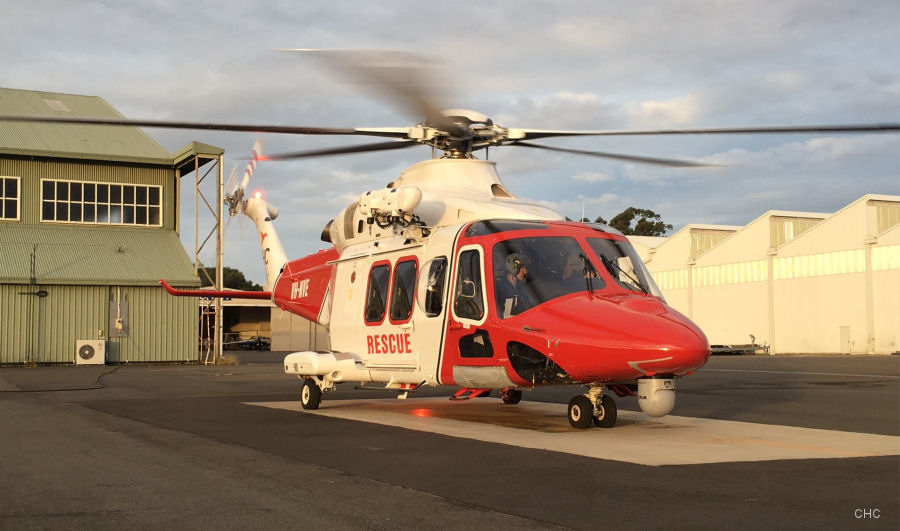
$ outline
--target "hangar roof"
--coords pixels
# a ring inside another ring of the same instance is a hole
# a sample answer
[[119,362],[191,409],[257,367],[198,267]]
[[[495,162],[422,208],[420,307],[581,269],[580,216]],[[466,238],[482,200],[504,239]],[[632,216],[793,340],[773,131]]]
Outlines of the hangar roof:
[[[140,129],[136,127],[15,122],[2,124],[0,128],[0,154],[55,157],[153,164],[173,165],[173,155]],[[101,97],[4,88],[0,88],[0,114],[105,118],[125,118]]]
[[161,278],[174,285],[195,286],[200,284],[194,275],[193,266],[174,231],[149,229],[120,228],[116,227],[76,231],[65,225],[40,225],[0,224],[0,247],[5,251],[0,254],[0,283],[28,284],[32,276],[32,252],[34,251],[34,279],[37,284],[122,285],[156,285]]

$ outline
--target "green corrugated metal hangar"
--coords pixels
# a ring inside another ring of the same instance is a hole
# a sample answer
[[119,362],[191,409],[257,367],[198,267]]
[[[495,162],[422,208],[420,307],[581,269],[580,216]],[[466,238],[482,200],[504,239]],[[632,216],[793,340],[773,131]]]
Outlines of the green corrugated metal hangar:
[[[194,268],[178,237],[179,180],[184,166],[186,174],[194,170],[198,153],[222,155],[221,149],[193,142],[174,156],[136,127],[124,127],[0,122],[0,364],[167,362],[194,361],[198,358],[197,299],[168,296],[158,285],[159,278],[185,288],[199,285]],[[11,114],[121,118],[121,114],[99,97],[0,88],[0,113]]]

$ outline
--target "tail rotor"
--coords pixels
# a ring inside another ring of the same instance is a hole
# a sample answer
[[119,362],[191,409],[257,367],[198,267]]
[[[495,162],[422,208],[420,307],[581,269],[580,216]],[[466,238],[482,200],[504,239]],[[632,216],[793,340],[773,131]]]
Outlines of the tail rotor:
[[255,169],[257,162],[261,159],[263,146],[261,138],[257,138],[253,146],[251,157],[238,184],[236,166],[229,179],[225,200],[228,210],[230,216],[234,216],[243,211],[243,202],[245,191]]

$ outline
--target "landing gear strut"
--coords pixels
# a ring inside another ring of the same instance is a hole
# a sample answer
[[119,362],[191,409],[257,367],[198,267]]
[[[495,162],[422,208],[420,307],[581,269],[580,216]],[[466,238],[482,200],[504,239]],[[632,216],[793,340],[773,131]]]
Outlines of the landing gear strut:
[[593,425],[604,428],[610,428],[615,425],[617,418],[617,407],[612,397],[603,394],[604,386],[600,385],[592,385],[587,393],[582,395],[577,395],[570,400],[568,408],[568,419],[571,426],[578,429],[586,429]]

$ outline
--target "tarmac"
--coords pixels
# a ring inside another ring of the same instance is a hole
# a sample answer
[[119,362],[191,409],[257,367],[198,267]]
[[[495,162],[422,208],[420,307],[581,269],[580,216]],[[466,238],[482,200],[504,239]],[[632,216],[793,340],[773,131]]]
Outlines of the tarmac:
[[505,405],[496,397],[451,403],[452,388],[428,388],[400,401],[388,393],[343,387],[326,395],[319,411],[304,411],[298,405],[299,381],[282,373],[281,353],[242,351],[237,366],[170,365],[77,367],[0,367],[0,529],[225,528],[307,528],[347,529],[450,528],[594,529],[613,525],[640,528],[898,529],[900,521],[900,356],[717,356],[694,375],[679,380],[675,414],[657,419],[639,413],[634,399],[618,398],[620,420],[613,429],[572,430],[565,419],[566,403],[580,388],[556,387],[527,391],[520,405]]

